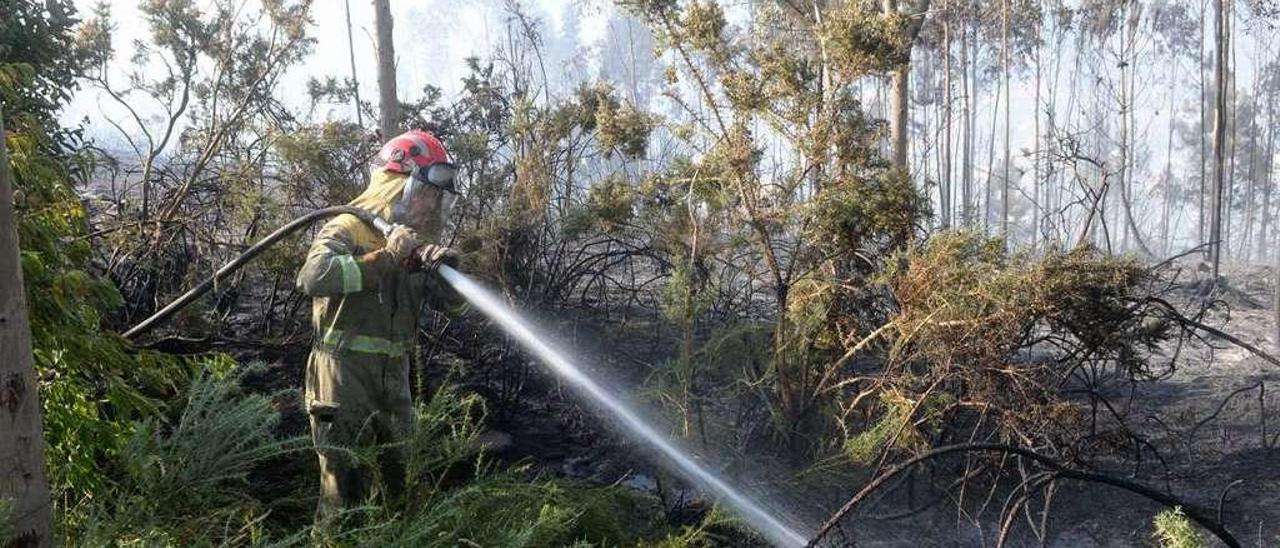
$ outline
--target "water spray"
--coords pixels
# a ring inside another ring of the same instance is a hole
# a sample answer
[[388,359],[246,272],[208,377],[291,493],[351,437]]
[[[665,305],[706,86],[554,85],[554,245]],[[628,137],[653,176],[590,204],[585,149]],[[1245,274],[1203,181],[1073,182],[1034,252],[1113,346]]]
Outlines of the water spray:
[[[784,523],[754,499],[734,488],[648,424],[627,404],[586,375],[579,367],[546,342],[547,338],[531,328],[529,322],[491,291],[449,266],[441,264],[437,268],[440,275],[461,295],[541,361],[559,378],[567,382],[578,394],[605,411],[622,426],[630,437],[654,448],[686,478],[715,495],[754,528],[778,546],[797,547],[806,545],[806,537]],[[342,214],[352,214],[385,235],[390,233],[393,225],[369,212],[352,206],[337,206],[314,211],[300,217],[276,230],[217,271],[214,275],[124,333],[125,338],[133,338],[147,331],[213,288],[217,284],[278,241],[315,221]]]
[[616,396],[602,387],[562,354],[548,344],[545,337],[535,332],[528,321],[507,305],[498,296],[447,265],[440,265],[437,272],[461,295],[548,366],[555,375],[569,383],[578,393],[606,411],[623,426],[632,437],[655,448],[677,468],[688,479],[719,496],[721,500],[774,543],[780,546],[805,546],[806,538],[782,522],[758,503],[729,485],[659,433]]

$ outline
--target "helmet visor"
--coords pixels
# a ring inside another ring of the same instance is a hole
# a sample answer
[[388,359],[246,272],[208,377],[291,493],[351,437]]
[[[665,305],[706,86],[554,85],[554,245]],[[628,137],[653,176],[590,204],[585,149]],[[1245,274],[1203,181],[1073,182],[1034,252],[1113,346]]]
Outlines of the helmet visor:
[[455,180],[458,170],[454,164],[447,162],[439,162],[429,166],[426,170],[426,182],[449,192],[456,192],[455,187]]

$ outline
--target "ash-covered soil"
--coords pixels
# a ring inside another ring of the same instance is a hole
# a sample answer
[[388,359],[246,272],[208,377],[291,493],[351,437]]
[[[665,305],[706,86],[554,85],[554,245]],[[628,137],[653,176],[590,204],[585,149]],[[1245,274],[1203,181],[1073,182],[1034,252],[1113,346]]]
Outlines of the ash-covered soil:
[[[1206,335],[1202,340],[1192,340],[1176,354],[1173,372],[1168,377],[1138,385],[1126,410],[1129,426],[1160,450],[1161,463],[1151,451],[1133,479],[1169,491],[1221,515],[1226,526],[1244,546],[1280,547],[1280,367],[1229,341]],[[1053,546],[1153,546],[1151,516],[1157,509],[1156,503],[1098,486],[1085,486],[1064,497],[1057,521],[1059,532],[1049,544]],[[1218,294],[1219,304],[1201,320],[1268,354],[1277,355],[1277,316],[1272,307],[1274,270],[1266,266],[1226,270],[1231,290]],[[1174,357],[1178,349],[1171,344],[1161,350],[1166,359]],[[1207,534],[1212,546],[1218,541]]]
[[[1206,334],[1201,338],[1190,338],[1181,346],[1171,341],[1152,357],[1156,378],[1133,383],[1113,383],[1106,394],[1127,426],[1145,442],[1140,462],[1132,455],[1101,462],[1100,471],[1171,493],[1218,516],[1242,546],[1280,547],[1280,367],[1229,341]],[[1152,519],[1163,507],[1147,498],[1101,484],[1061,481],[1053,495],[1047,521],[1041,522],[1042,496],[1016,518],[1007,546],[1043,546],[1069,548],[1157,546]],[[913,514],[913,510],[937,499],[937,491],[926,486],[911,505],[902,493],[895,493],[845,526],[860,529],[855,535],[859,546],[925,546],[976,547],[997,545],[999,509],[1007,502],[1008,490],[997,490],[983,514],[974,516],[976,503],[958,511],[951,494],[934,507]],[[1277,354],[1276,314],[1272,307],[1274,271],[1267,266],[1226,270],[1231,290],[1215,294],[1216,305],[1200,321],[1270,354]],[[1191,308],[1200,297],[1190,287],[1174,305]],[[1213,535],[1200,531],[1210,546],[1223,546]],[[1047,536],[1042,539],[1032,532],[1046,522]],[[910,514],[909,518],[879,519],[877,515]]]

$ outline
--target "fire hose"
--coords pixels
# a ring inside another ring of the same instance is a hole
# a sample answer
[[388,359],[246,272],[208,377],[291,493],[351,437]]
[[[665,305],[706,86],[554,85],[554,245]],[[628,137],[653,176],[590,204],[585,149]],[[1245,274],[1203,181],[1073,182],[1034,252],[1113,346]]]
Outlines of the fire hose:
[[126,331],[123,336],[131,339],[148,331],[215,287],[226,278],[238,270],[247,263],[282,239],[320,219],[325,219],[342,214],[352,214],[384,235],[388,235],[392,228],[391,223],[365,210],[351,206],[336,206],[312,211],[288,223],[257,242],[241,254],[218,270],[209,278],[205,280],[141,322]]

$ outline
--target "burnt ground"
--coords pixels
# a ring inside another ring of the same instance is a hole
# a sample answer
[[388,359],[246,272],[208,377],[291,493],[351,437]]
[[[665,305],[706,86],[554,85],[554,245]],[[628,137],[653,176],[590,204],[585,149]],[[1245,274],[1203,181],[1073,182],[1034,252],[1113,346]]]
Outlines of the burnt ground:
[[[1139,463],[1132,458],[1100,462],[1099,471],[1172,493],[1216,515],[1219,511],[1227,528],[1243,546],[1280,547],[1280,368],[1226,340],[1210,337],[1190,341],[1180,349],[1172,342],[1159,350],[1153,360],[1163,372],[1158,378],[1133,384],[1116,383],[1108,394],[1130,429],[1150,444]],[[1162,508],[1151,500],[1104,485],[1064,481],[1054,493],[1045,540],[1031,533],[1039,525],[1041,497],[1031,511],[1017,517],[1009,546],[1092,547],[1154,546],[1152,518]],[[913,514],[940,493],[925,482],[924,496],[917,495],[913,504],[901,493],[893,494],[852,521],[859,546],[994,546],[999,526],[997,515],[1009,491],[998,488],[985,513],[974,517],[976,503],[959,512],[951,494],[934,507]],[[1233,289],[1222,296],[1220,304],[1201,320],[1269,353],[1277,349],[1275,312],[1271,309],[1273,271],[1269,268],[1250,268],[1224,272]],[[908,518],[878,519],[874,516],[912,514]],[[1224,545],[1211,535],[1205,534],[1210,546]],[[1195,298],[1189,291],[1183,304]],[[1173,360],[1172,371],[1162,370]]]
[[[1211,338],[1161,350],[1164,361],[1177,356],[1172,372],[1155,380],[1114,387],[1129,428],[1152,444],[1138,465],[1130,458],[1101,466],[1107,473],[1170,492],[1214,513],[1220,505],[1226,525],[1245,546],[1280,547],[1280,368],[1232,344]],[[425,341],[426,392],[446,382],[489,399],[488,425],[509,435],[511,443],[496,454],[503,461],[530,465],[532,472],[629,487],[661,497],[673,522],[692,522],[705,513],[707,505],[697,494],[660,469],[645,449],[614,434],[606,423],[577,404],[554,379],[482,324],[465,322],[445,329],[443,339]],[[983,512],[977,511],[986,490],[967,493],[964,512],[955,505],[955,493],[938,489],[955,478],[954,472],[944,464],[904,480],[843,524],[842,543],[856,541],[859,546],[993,546],[999,529],[998,514],[1009,490],[997,488]],[[1041,519],[1039,512],[1027,512],[1015,522],[1009,546],[1097,547],[1154,546],[1152,518],[1161,507],[1145,498],[1102,485],[1062,482],[1054,492],[1044,540],[1037,538],[1030,524]],[[602,318],[575,311],[550,318],[542,328],[560,336],[562,347],[575,349],[581,364],[594,370],[632,400],[653,401],[648,376],[674,353],[675,333],[649,318]],[[812,531],[867,479],[856,473],[832,474],[829,479],[770,460],[770,449],[703,447],[699,452],[716,456],[703,462],[750,490],[768,493],[772,506],[796,517]],[[217,350],[263,365],[247,379],[252,388],[272,393],[283,414],[281,435],[307,435],[307,424],[299,393],[308,349],[304,341],[278,346],[262,346],[241,333],[238,343],[186,343],[185,351]],[[1227,273],[1238,293],[1224,296],[1225,305],[1203,320],[1269,352],[1276,347],[1270,268]],[[312,459],[293,459],[274,466],[253,478],[263,500],[274,500],[272,520],[289,523],[309,520],[314,500],[301,495],[315,473]]]
[[[1221,515],[1225,524],[1243,545],[1265,547],[1280,546],[1280,428],[1280,368],[1228,341],[1211,337],[1191,342],[1176,355],[1173,372],[1165,378],[1136,386],[1126,412],[1129,427],[1160,450],[1161,463],[1150,451],[1131,479],[1171,492]],[[1066,496],[1056,520],[1059,532],[1049,544],[1057,546],[1150,546],[1151,516],[1158,509],[1154,502],[1099,486],[1076,486],[1077,497]],[[1220,305],[1202,320],[1265,352],[1276,352],[1276,314],[1271,308],[1273,271],[1269,268],[1251,268],[1226,271],[1232,290],[1222,295]],[[1168,345],[1161,350],[1165,360],[1174,357],[1176,349]]]

